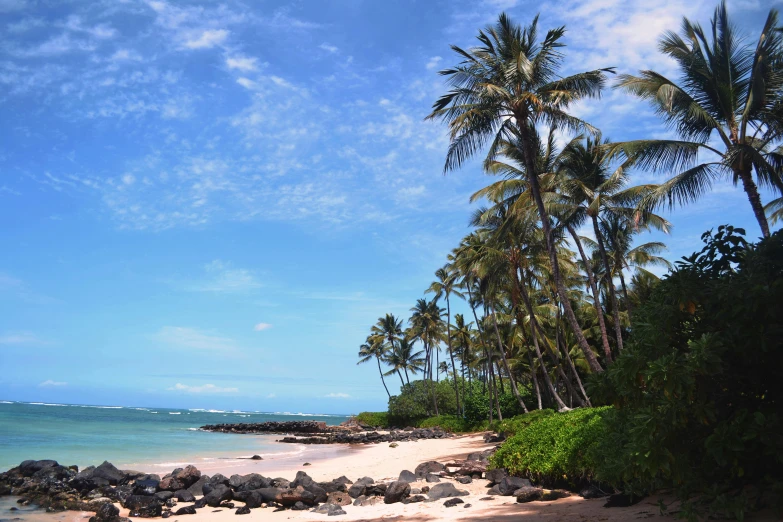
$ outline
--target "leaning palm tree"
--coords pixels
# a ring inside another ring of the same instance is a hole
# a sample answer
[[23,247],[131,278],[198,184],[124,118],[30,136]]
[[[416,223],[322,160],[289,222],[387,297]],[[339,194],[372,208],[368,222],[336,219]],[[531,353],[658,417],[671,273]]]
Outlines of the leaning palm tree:
[[[388,374],[395,372],[400,373],[400,370],[404,371],[406,383],[410,385],[409,372],[414,375],[422,368],[423,364],[422,351],[414,352],[414,342],[408,336],[404,336],[398,340],[398,345],[387,354],[386,359],[387,364],[392,365],[392,369]],[[401,373],[400,377],[402,381]]]
[[600,372],[602,368],[581,330],[574,312],[569,303],[566,290],[560,278],[556,249],[552,237],[552,225],[542,198],[536,165],[538,137],[537,126],[542,125],[576,131],[596,131],[592,126],[566,112],[569,105],[582,99],[599,96],[609,69],[596,70],[563,77],[559,75],[563,55],[560,49],[563,45],[560,41],[565,31],[564,27],[550,30],[541,42],[538,38],[537,17],[524,30],[503,13],[497,23],[478,33],[479,46],[467,51],[455,46],[451,47],[464,59],[457,67],[441,71],[454,87],[434,103],[429,119],[441,119],[449,125],[451,141],[445,163],[445,172],[456,169],[490,143],[485,165],[489,167],[499,154],[510,157],[523,167],[541,220],[553,273],[568,321],[593,371]]
[[742,44],[728,16],[726,5],[723,1],[712,16],[710,33],[706,33],[699,24],[684,18],[680,35],[670,31],[664,34],[659,43],[660,51],[678,63],[679,79],[672,79],[652,70],[641,71],[638,76],[624,75],[619,77],[618,87],[648,101],[669,127],[676,131],[680,140],[641,140],[618,143],[611,146],[612,152],[629,158],[642,167],[653,170],[676,173],[647,199],[650,206],[683,204],[694,201],[709,190],[716,179],[730,179],[735,185],[741,182],[764,237],[770,236],[769,227],[758,189],[758,185],[782,191],[783,151],[778,146],[783,136],[783,39],[776,9],[770,11],[755,47]]
[[376,336],[370,335],[360,347],[359,354],[360,361],[357,364],[365,363],[374,358],[376,359],[378,366],[380,376],[385,389],[389,398],[391,397],[387,386],[384,379],[384,375],[380,364],[381,360],[385,358],[385,352],[386,352],[383,339]]
[[465,298],[455,287],[457,283],[457,274],[448,264],[435,272],[436,281],[432,283],[425,293],[433,292],[435,294],[434,301],[436,302],[441,296],[445,296],[447,307],[447,320],[446,324],[447,332],[447,346],[452,366],[452,371],[454,375],[454,386],[456,398],[456,408],[458,413],[461,412],[459,390],[454,355],[452,347],[451,324],[451,316],[450,297],[453,295],[460,298]]

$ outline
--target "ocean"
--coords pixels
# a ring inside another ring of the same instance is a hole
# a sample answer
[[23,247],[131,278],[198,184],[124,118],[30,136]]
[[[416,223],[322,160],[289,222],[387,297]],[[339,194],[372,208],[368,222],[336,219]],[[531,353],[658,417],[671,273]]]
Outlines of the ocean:
[[28,459],[53,459],[64,465],[77,465],[81,468],[108,460],[121,469],[159,470],[165,473],[176,467],[188,464],[199,465],[213,460],[259,455],[265,458],[273,454],[284,454],[292,449],[287,445],[274,442],[278,435],[241,435],[203,432],[197,429],[202,425],[224,423],[305,420],[323,421],[330,425],[339,424],[349,417],[342,415],[316,414],[281,412],[261,412],[78,405],[0,401],[0,471],[5,471]]

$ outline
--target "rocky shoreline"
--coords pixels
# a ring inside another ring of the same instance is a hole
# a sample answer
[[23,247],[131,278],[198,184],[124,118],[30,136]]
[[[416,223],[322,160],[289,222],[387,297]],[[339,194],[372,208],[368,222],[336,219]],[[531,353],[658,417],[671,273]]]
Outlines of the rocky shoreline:
[[[459,486],[486,480],[487,496],[481,500],[502,496],[515,497],[518,502],[548,501],[572,495],[569,491],[544,489],[525,478],[509,476],[504,470],[490,470],[488,460],[494,449],[469,454],[466,459],[442,462],[430,461],[418,465],[413,471],[403,469],[396,480],[378,483],[370,477],[351,479],[344,476],[325,482],[317,482],[300,470],[292,480],[280,477],[266,477],[257,473],[227,477],[219,473],[212,476],[203,475],[194,465],[178,468],[163,477],[130,470],[121,470],[108,462],[80,470],[75,466],[64,466],[52,460],[25,461],[15,468],[0,474],[0,496],[9,495],[20,497],[19,503],[40,505],[50,511],[72,510],[91,511],[97,513],[90,522],[129,522],[127,518],[120,517],[119,505],[128,510],[129,516],[136,518],[168,517],[195,514],[204,507],[234,509],[237,515],[248,514],[254,509],[305,510],[331,516],[345,514],[344,506],[443,501],[445,507],[469,506],[460,498],[469,494]],[[579,493],[587,499],[606,495],[595,487],[588,487]]]
[[202,426],[198,429],[205,431],[238,434],[276,434],[289,435],[277,441],[284,443],[315,444],[365,444],[392,443],[421,440],[449,438],[455,436],[438,428],[414,428],[410,427],[382,432],[376,431],[374,428],[356,423],[344,423],[338,426],[328,426],[325,422],[307,421],[289,421],[283,422],[246,423],[219,424]]

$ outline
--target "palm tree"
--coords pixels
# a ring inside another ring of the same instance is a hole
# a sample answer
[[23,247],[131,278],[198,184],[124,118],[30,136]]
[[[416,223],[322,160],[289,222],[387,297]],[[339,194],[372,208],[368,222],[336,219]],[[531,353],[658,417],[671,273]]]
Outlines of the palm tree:
[[783,35],[774,9],[770,11],[755,47],[744,45],[730,21],[724,1],[715,11],[711,21],[712,31],[706,34],[699,24],[684,18],[680,34],[669,31],[660,40],[659,49],[678,64],[680,76],[676,82],[652,70],[641,71],[638,76],[624,75],[619,77],[618,87],[648,101],[668,126],[676,131],[680,140],[639,140],[611,145],[611,153],[626,156],[643,168],[676,173],[648,198],[647,203],[652,207],[666,203],[670,206],[695,201],[718,179],[731,179],[734,184],[741,182],[764,237],[770,236],[769,227],[758,190],[758,185],[774,188],[783,193],[782,169],[783,151],[775,146],[783,137],[783,75],[780,70],[783,59]]
[[425,299],[418,299],[415,306],[411,309],[412,315],[410,319],[411,327],[411,334],[412,338],[421,340],[424,347],[425,357],[423,377],[431,393],[434,415],[438,415],[437,399],[434,387],[431,384],[432,379],[433,357],[433,352],[437,349],[438,343],[442,336],[442,310],[437,304],[435,300],[429,302]]
[[447,345],[449,354],[451,361],[454,378],[453,382],[456,396],[456,407],[458,414],[461,410],[460,405],[460,400],[454,356],[452,348],[451,328],[450,297],[452,294],[460,298],[465,298],[455,287],[456,283],[456,274],[448,264],[435,272],[436,281],[432,283],[425,293],[435,292],[434,302],[436,302],[441,296],[445,295],[447,306],[447,320],[446,324],[447,332]]
[[406,335],[398,340],[397,346],[387,353],[385,361],[393,367],[386,375],[396,372],[399,374],[402,382],[402,376],[399,371],[404,370],[406,383],[410,385],[409,372],[415,374],[422,368],[423,364],[422,351],[414,352],[413,343]]
[[480,46],[467,51],[455,46],[451,47],[465,59],[456,67],[440,71],[455,87],[436,101],[428,119],[441,119],[449,124],[451,141],[445,164],[445,172],[458,168],[485,145],[491,142],[485,165],[489,168],[500,153],[522,166],[541,219],[553,274],[568,321],[593,371],[599,372],[603,370],[583,334],[568,300],[566,290],[561,280],[550,220],[542,198],[536,166],[537,126],[541,124],[576,131],[595,131],[591,125],[565,112],[569,105],[585,98],[599,96],[609,69],[596,70],[565,77],[558,75],[563,55],[559,50],[563,45],[560,41],[565,31],[565,27],[549,30],[542,42],[538,40],[537,16],[524,30],[503,13],[496,24],[478,33]]
[[385,351],[384,340],[378,336],[370,335],[360,347],[359,356],[360,360],[357,364],[365,363],[374,358],[376,359],[380,376],[388,397],[391,398],[388,388],[385,383],[384,376],[380,363],[381,359],[385,358]]
[[596,283],[581,241],[574,229],[586,219],[591,222],[604,269],[614,321],[615,334],[619,352],[623,349],[619,307],[605,244],[599,226],[603,215],[616,216],[621,214],[633,220],[637,225],[651,226],[668,234],[671,227],[670,223],[654,213],[637,209],[638,202],[657,189],[658,185],[643,185],[626,188],[629,178],[629,167],[623,164],[613,170],[612,158],[607,149],[608,141],[603,141],[599,133],[593,138],[577,139],[572,141],[564,148],[558,171],[562,177],[559,184],[563,195],[564,210],[570,214],[564,221],[580,253],[593,292],[594,304],[602,333],[607,361],[612,362],[611,354],[605,334],[605,327]]

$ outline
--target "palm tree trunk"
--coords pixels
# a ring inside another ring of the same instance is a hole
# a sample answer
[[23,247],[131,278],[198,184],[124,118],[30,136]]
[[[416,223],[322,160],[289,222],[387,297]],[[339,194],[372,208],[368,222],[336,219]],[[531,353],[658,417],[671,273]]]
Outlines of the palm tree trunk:
[[405,384],[405,383],[403,379],[402,374],[399,370],[398,368],[396,371],[401,380],[401,384],[403,388]]
[[460,402],[459,387],[457,381],[457,376],[454,357],[452,349],[450,326],[450,304],[449,293],[446,294],[447,308],[447,345],[451,361],[455,393],[456,397],[456,407],[458,415],[460,411]]
[[531,370],[531,376],[534,386],[535,391],[537,398],[538,409],[541,410],[543,409],[542,404],[542,399],[538,381],[537,376],[537,370],[535,369],[534,362],[531,355],[528,350],[527,356],[528,354],[529,363]]
[[624,298],[628,314],[630,318],[632,311],[632,306],[629,298],[627,289],[624,277],[622,264],[620,266],[619,271],[619,275]]
[[409,376],[407,370],[408,369],[404,367],[405,376],[407,384],[410,384]]
[[376,357],[377,362],[380,375],[383,385],[386,391],[389,398],[391,397],[388,388],[385,383],[385,381],[381,367],[380,362],[380,358]]
[[761,230],[764,238],[768,238],[770,234],[768,222],[761,201],[756,184],[753,180],[749,167],[747,170],[735,169],[735,173],[742,180],[744,192],[745,191]]
[[623,351],[623,342],[620,321],[620,313],[611,269],[601,233],[598,224],[598,220],[596,216],[591,216],[595,235],[599,247],[599,251],[604,265],[605,277],[607,284],[613,309],[615,334],[617,338],[618,351]]
[[573,239],[576,245],[583,262],[587,274],[593,297],[594,307],[597,314],[603,347],[607,363],[610,364],[613,360],[611,352],[611,348],[609,344],[607,331],[605,323],[603,310],[600,301],[600,295],[596,284],[594,275],[591,266],[585,253],[580,239],[575,230],[569,225],[567,228]]
[[498,345],[502,359],[504,368],[509,377],[510,384],[512,389],[512,392],[525,413],[529,412],[519,392],[514,378],[510,370],[505,353],[502,345],[498,327],[494,305],[491,305],[491,307],[493,318],[493,322],[498,341]]
[[588,407],[592,407],[591,401],[584,388],[580,377],[571,358],[564,340],[563,342],[562,349],[563,349],[566,359],[573,374],[582,395],[583,396]]
[[[567,291],[561,277],[558,259],[553,239],[550,220],[542,199],[539,182],[533,160],[534,155],[530,149],[530,140],[527,129],[522,125],[518,125],[526,149],[524,153],[527,175],[530,186],[541,220],[552,270],[552,276],[562,303],[566,312],[566,317],[573,331],[591,369],[595,372],[603,372],[602,368],[586,339],[568,299]],[[527,120],[516,115],[517,122],[523,122]]]
[[492,407],[492,402],[493,390],[494,392],[494,396],[495,404],[497,408],[497,416],[499,421],[503,420],[498,396],[497,387],[495,380],[494,372],[492,364],[491,357],[488,362],[491,381],[490,396],[490,407]]

